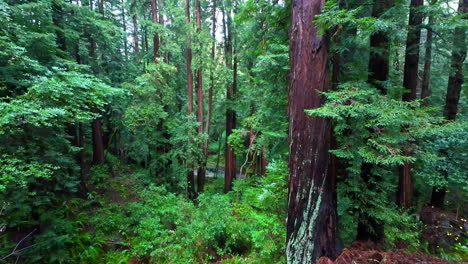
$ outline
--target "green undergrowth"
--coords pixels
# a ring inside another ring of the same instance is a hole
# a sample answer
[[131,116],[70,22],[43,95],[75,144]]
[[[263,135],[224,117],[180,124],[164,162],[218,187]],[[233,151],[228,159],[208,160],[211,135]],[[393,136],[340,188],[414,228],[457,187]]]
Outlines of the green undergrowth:
[[[199,195],[195,201],[190,201],[182,194],[178,195],[170,192],[163,186],[156,186],[143,169],[132,171],[129,167],[119,168],[121,174],[112,177],[107,166],[95,167],[91,170],[91,180],[94,184],[85,199],[72,199],[67,201],[62,208],[62,215],[53,217],[54,226],[61,225],[61,230],[51,229],[50,238],[57,244],[52,255],[41,254],[51,249],[50,245],[35,249],[34,253],[42,257],[35,260],[49,263],[59,259],[63,263],[128,263],[132,261],[148,263],[205,263],[220,261],[224,263],[283,263],[284,259],[286,189],[286,164],[272,164],[266,177],[254,177],[238,182],[233,192],[222,195],[222,179],[209,179],[205,193]],[[41,233],[42,238],[46,240],[47,233]],[[51,237],[63,234],[58,240]]]

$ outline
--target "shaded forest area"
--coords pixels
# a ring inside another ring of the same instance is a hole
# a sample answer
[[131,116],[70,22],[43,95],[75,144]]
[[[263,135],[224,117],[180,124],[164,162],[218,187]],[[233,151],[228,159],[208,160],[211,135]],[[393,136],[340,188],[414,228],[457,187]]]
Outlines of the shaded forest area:
[[468,261],[468,173],[467,56],[468,0],[129,0],[0,0],[0,263],[417,263],[451,263]]

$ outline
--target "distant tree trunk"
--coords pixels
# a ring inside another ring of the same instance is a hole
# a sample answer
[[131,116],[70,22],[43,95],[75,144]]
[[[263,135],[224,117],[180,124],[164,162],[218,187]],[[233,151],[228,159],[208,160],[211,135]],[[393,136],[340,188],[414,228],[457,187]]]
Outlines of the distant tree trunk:
[[97,118],[92,121],[92,129],[93,151],[93,164],[96,165],[103,164],[104,162],[104,151],[103,136],[102,129],[101,118]]
[[225,39],[225,50],[226,64],[227,68],[233,70],[233,82],[228,83],[227,87],[226,98],[227,102],[226,117],[226,141],[225,164],[225,182],[224,191],[227,192],[231,191],[233,182],[236,176],[236,158],[233,150],[231,146],[227,143],[229,137],[232,133],[236,126],[236,113],[232,108],[231,104],[234,98],[236,91],[237,67],[237,60],[235,56],[233,56],[232,33],[232,18],[229,10],[223,9],[223,22],[224,28],[223,28]]
[[[192,58],[191,39],[190,32],[187,33],[186,42],[187,78],[187,85],[188,111],[188,115],[190,119],[193,114],[193,86],[192,63]],[[187,164],[188,168],[187,180],[188,186],[188,190],[187,188],[188,195],[191,199],[195,198],[195,181],[193,169],[192,164]],[[190,0],[185,0],[185,6],[186,24],[190,26]],[[191,144],[190,140],[188,144]],[[191,131],[188,132],[191,133]]]
[[[458,112],[458,107],[462,84],[463,86],[464,78],[463,63],[466,57],[467,52],[466,31],[462,26],[455,29],[453,39],[453,47],[451,59],[451,69],[448,82],[445,106],[444,109],[444,115],[447,120],[455,120]],[[439,208],[443,208],[446,191],[446,187],[440,188],[436,188],[434,187],[432,192],[431,205]],[[459,0],[458,12],[465,15],[464,19],[468,19],[466,15],[468,12],[468,0]]]
[[[199,62],[198,60],[198,67],[196,71],[197,85],[197,103],[198,107],[197,114],[197,119],[199,124],[198,129],[198,133],[201,135],[204,131],[204,122],[203,118],[204,114],[203,109],[203,80],[202,71],[203,73],[202,64],[202,52],[201,41],[198,53]],[[201,193],[204,189],[205,180],[206,172],[206,164],[205,162],[206,158],[202,157],[202,163],[199,167],[197,171],[197,192]],[[200,0],[196,0],[195,4],[196,12],[196,19],[197,33],[200,38],[201,32],[201,7]],[[200,149],[203,156],[205,155],[205,151],[204,142],[200,143]]]
[[[389,67],[389,58],[390,42],[386,32],[379,31],[371,35],[370,40],[370,44],[369,69],[368,82],[373,85],[383,94],[387,93],[386,89],[382,82],[388,81]],[[384,235],[383,223],[366,213],[360,213],[358,219],[357,236],[357,240],[371,240],[375,242],[380,242]],[[373,164],[365,162],[361,166],[361,171],[360,176],[366,187],[370,190],[374,190],[375,186],[368,183],[372,180],[377,183],[383,181],[378,175],[372,175]],[[372,16],[377,19],[385,12],[394,5],[394,0],[375,0],[372,12]]]
[[263,145],[260,158],[260,175],[266,175],[267,171],[268,160],[267,159],[267,147]]
[[[163,4],[164,3],[163,0],[159,0],[158,11],[158,21],[161,26],[164,27],[164,17],[161,10],[162,10]],[[161,35],[159,35],[159,50],[162,45],[163,41],[163,39]],[[160,58],[162,58],[162,60],[165,60],[165,56],[158,50]],[[166,62],[167,64],[167,59]]]
[[[409,29],[407,35],[405,58],[403,85],[405,89],[409,90],[409,92],[404,93],[402,97],[403,101],[411,101],[416,99],[417,88],[418,80],[420,35],[421,31],[420,27],[423,19],[421,11],[417,9],[423,6],[423,0],[411,0],[409,19]],[[403,208],[408,208],[412,205],[413,187],[413,175],[412,170],[415,165],[411,162],[407,162],[399,167],[399,178],[397,202],[398,205]],[[413,155],[412,150],[405,150],[405,155]]]
[[103,15],[104,17],[104,0],[98,0],[98,9],[99,13]]
[[[381,83],[388,80],[389,66],[389,60],[390,42],[386,32],[379,31],[371,35],[370,40],[370,45],[371,49],[369,61],[369,75],[368,79],[370,83],[374,85],[382,94],[386,94],[387,92],[385,88]],[[375,0],[372,12],[372,17],[378,18],[387,10],[394,5],[394,0]]]
[[137,18],[136,14],[132,16],[133,24],[133,33],[134,49],[134,53],[137,54],[139,53],[139,47],[138,30]]
[[410,8],[409,23],[409,29],[407,35],[405,57],[404,74],[403,85],[406,90],[409,90],[409,92],[405,92],[402,97],[403,101],[411,101],[416,99],[418,79],[419,51],[421,28],[420,28],[422,21],[423,17],[421,11],[416,9],[423,7],[423,0],[411,0]]
[[[157,33],[155,33],[153,37],[153,51],[154,61],[157,62],[159,50],[159,37]],[[152,20],[153,23],[158,23],[158,16],[157,12],[158,8],[157,4],[157,0],[151,0],[151,4]]]
[[[125,4],[124,0],[122,0],[121,4],[122,8],[122,20],[123,32],[125,32],[127,31],[126,24],[125,11],[124,2]],[[126,60],[128,56],[128,42],[126,34],[124,34],[124,53]]]
[[287,242],[286,255],[287,263],[312,263],[321,256],[335,258],[338,254],[336,246],[337,244],[335,204],[333,200],[333,192],[328,172],[330,129],[330,124],[327,119],[310,117],[303,111],[307,109],[314,109],[320,107],[324,101],[324,97],[318,93],[329,89],[329,83],[327,65],[328,55],[326,38],[317,35],[317,31],[313,23],[314,16],[320,13],[326,0],[292,0],[292,19],[290,31],[290,66],[289,103],[288,109],[289,121],[289,191],[287,229]]
[[[212,66],[210,70],[210,82],[208,98],[208,105],[206,121],[205,129],[205,133],[209,135],[211,123],[212,111],[213,94],[214,84],[214,69],[215,61],[214,63],[215,58],[216,40],[216,0],[213,0],[212,21],[212,41],[211,54]],[[209,141],[206,141],[205,146],[205,152],[207,152],[208,142]]]
[[[425,46],[425,59],[423,71],[423,76],[421,88],[421,94],[422,104],[428,106],[427,98],[430,94],[430,78],[431,74],[432,54],[432,44],[433,36],[432,27],[434,24],[434,16],[429,14],[428,22],[428,26],[426,39]],[[431,0],[431,6],[437,3],[437,0]]]
[[56,28],[55,32],[56,34],[56,42],[59,49],[65,52],[66,52],[66,39],[61,28],[62,28],[62,18],[64,17],[63,8],[58,2],[54,1],[52,3],[52,19],[53,23]]

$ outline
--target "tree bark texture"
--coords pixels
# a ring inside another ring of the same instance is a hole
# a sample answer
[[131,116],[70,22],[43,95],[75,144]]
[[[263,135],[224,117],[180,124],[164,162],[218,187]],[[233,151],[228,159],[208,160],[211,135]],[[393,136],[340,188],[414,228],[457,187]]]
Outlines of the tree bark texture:
[[134,49],[134,53],[137,54],[139,53],[139,46],[138,31],[137,16],[135,15],[132,16],[133,24],[133,33]]
[[[198,53],[199,61],[198,66],[196,71],[197,85],[197,103],[198,107],[197,114],[197,120],[199,124],[198,129],[199,134],[204,134],[204,122],[203,118],[204,114],[203,107],[203,78],[202,57],[201,46]],[[204,188],[206,172],[206,163],[204,142],[200,142],[200,150],[203,156],[202,159],[202,164],[199,166],[197,176],[197,192],[199,193],[203,192]],[[195,4],[196,14],[196,18],[197,34],[201,34],[201,7],[200,0],[196,0]]]
[[[153,36],[153,52],[154,60],[156,63],[159,56],[158,54],[159,52],[159,37],[157,33],[156,32]],[[151,0],[151,6],[152,22],[155,24],[159,23],[158,22],[158,9],[157,0]]]
[[229,137],[232,133],[236,126],[236,114],[231,105],[230,105],[234,98],[236,91],[237,65],[237,61],[233,53],[232,36],[232,18],[229,10],[223,10],[223,14],[226,18],[226,20],[223,19],[224,26],[225,46],[225,50],[226,64],[227,68],[233,70],[233,81],[228,83],[227,87],[226,96],[226,140],[225,165],[225,182],[224,191],[227,192],[231,191],[233,182],[236,176],[236,159],[235,154],[231,146],[227,143]]
[[[405,92],[402,97],[403,101],[411,101],[416,99],[417,87],[418,83],[419,55],[420,36],[421,30],[420,28],[423,18],[421,11],[416,9],[423,7],[423,0],[411,0],[410,6],[409,23],[409,27],[407,35],[405,55],[405,59],[403,83],[404,88],[409,91]],[[411,162],[407,162],[399,167],[399,178],[398,189],[397,204],[403,208],[408,208],[412,205],[413,189],[413,175],[412,170],[415,165]],[[405,151],[407,155],[413,155],[412,151]]]
[[[189,31],[186,38],[186,45],[187,81],[187,87],[188,109],[188,115],[190,119],[193,114],[193,85],[192,64],[192,60],[191,37]],[[188,195],[191,199],[195,198],[195,181],[193,168],[193,164],[187,164],[188,168],[187,181],[188,186],[187,189]],[[190,0],[185,0],[185,6],[186,24],[190,26]],[[191,131],[188,132],[191,133]],[[191,144],[191,142],[188,143]]]
[[103,136],[101,118],[99,117],[92,121],[92,130],[93,152],[93,164],[96,165],[103,164],[104,162],[104,149]]
[[[428,22],[428,26],[426,39],[425,46],[425,58],[423,72],[423,77],[421,87],[421,94],[422,104],[427,107],[428,104],[426,98],[430,96],[430,81],[432,61],[432,44],[433,36],[432,27],[434,23],[434,16],[429,14]],[[430,5],[433,5],[438,1],[432,0]]]
[[324,103],[324,97],[318,93],[329,89],[329,79],[327,67],[328,54],[326,38],[317,35],[317,31],[313,23],[314,16],[320,13],[326,0],[293,0],[292,5],[292,19],[290,31],[290,73],[288,114],[289,118],[289,185],[286,258],[288,264],[295,263],[311,263],[321,256],[335,258],[338,254],[336,246],[337,242],[335,205],[330,177],[328,175],[330,128],[329,120],[315,117],[308,116],[303,110],[318,108]]

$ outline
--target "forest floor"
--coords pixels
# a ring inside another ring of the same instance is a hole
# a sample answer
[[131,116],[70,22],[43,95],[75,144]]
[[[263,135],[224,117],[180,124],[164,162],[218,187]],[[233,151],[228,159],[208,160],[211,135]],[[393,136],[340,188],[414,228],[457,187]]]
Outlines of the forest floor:
[[422,253],[409,253],[404,250],[381,251],[372,249],[372,245],[366,243],[354,242],[349,249],[345,248],[337,259],[333,261],[326,257],[320,258],[315,264],[372,264],[378,263],[387,264],[437,264],[444,264],[455,263]]
[[[93,240],[99,239],[100,254],[106,254],[120,260],[125,259],[130,263],[148,263],[148,259],[144,257],[138,257],[134,255],[145,254],[152,251],[145,249],[149,245],[157,247],[165,246],[171,250],[172,245],[166,245],[162,242],[151,242],[160,238],[154,236],[154,232],[162,234],[167,231],[165,225],[173,229],[173,223],[155,224],[153,220],[158,219],[164,220],[172,215],[179,215],[179,212],[191,207],[184,208],[183,204],[188,205],[178,196],[171,196],[164,192],[158,195],[161,190],[147,187],[151,180],[145,181],[147,171],[143,170],[138,171],[128,167],[123,167],[115,175],[102,177],[99,184],[88,186],[94,197],[88,208],[87,214],[90,218],[83,231],[90,234]],[[383,263],[387,264],[446,263],[454,263],[420,252],[409,252],[402,249],[394,250],[385,250],[371,243],[354,242],[343,250],[339,257],[334,261],[324,257],[318,260],[316,264],[368,264]],[[457,215],[453,216],[433,210],[423,210],[424,214],[421,214],[421,219],[430,222],[425,228],[430,237],[426,237],[423,231],[422,235],[425,240],[439,239],[446,233],[455,234],[455,229],[460,229],[464,234],[467,226],[456,219],[464,219]],[[261,260],[254,262],[246,262],[242,260],[243,256],[236,256],[226,252],[222,253],[207,251],[211,257],[210,261],[200,258],[198,263],[220,264],[225,263],[266,263]],[[208,189],[222,189],[223,168],[221,166],[217,177],[208,177],[207,184]],[[170,236],[166,238],[174,243],[180,243],[178,239],[183,238],[189,240],[190,234],[180,233],[174,233],[175,240]],[[194,211],[186,216],[188,221],[203,222],[202,219],[191,219],[198,214]],[[207,226],[190,226],[196,224],[187,222],[187,230],[191,230],[196,227],[204,230]],[[439,225],[446,222],[450,224],[442,224],[452,229],[443,229]],[[453,245],[454,241],[447,241],[448,244]],[[460,238],[465,238],[460,232]],[[180,227],[184,231],[185,225]],[[167,232],[172,235],[173,230]],[[126,251],[134,253],[128,255]],[[196,237],[196,242],[201,238]],[[186,209],[181,210],[179,206]]]

